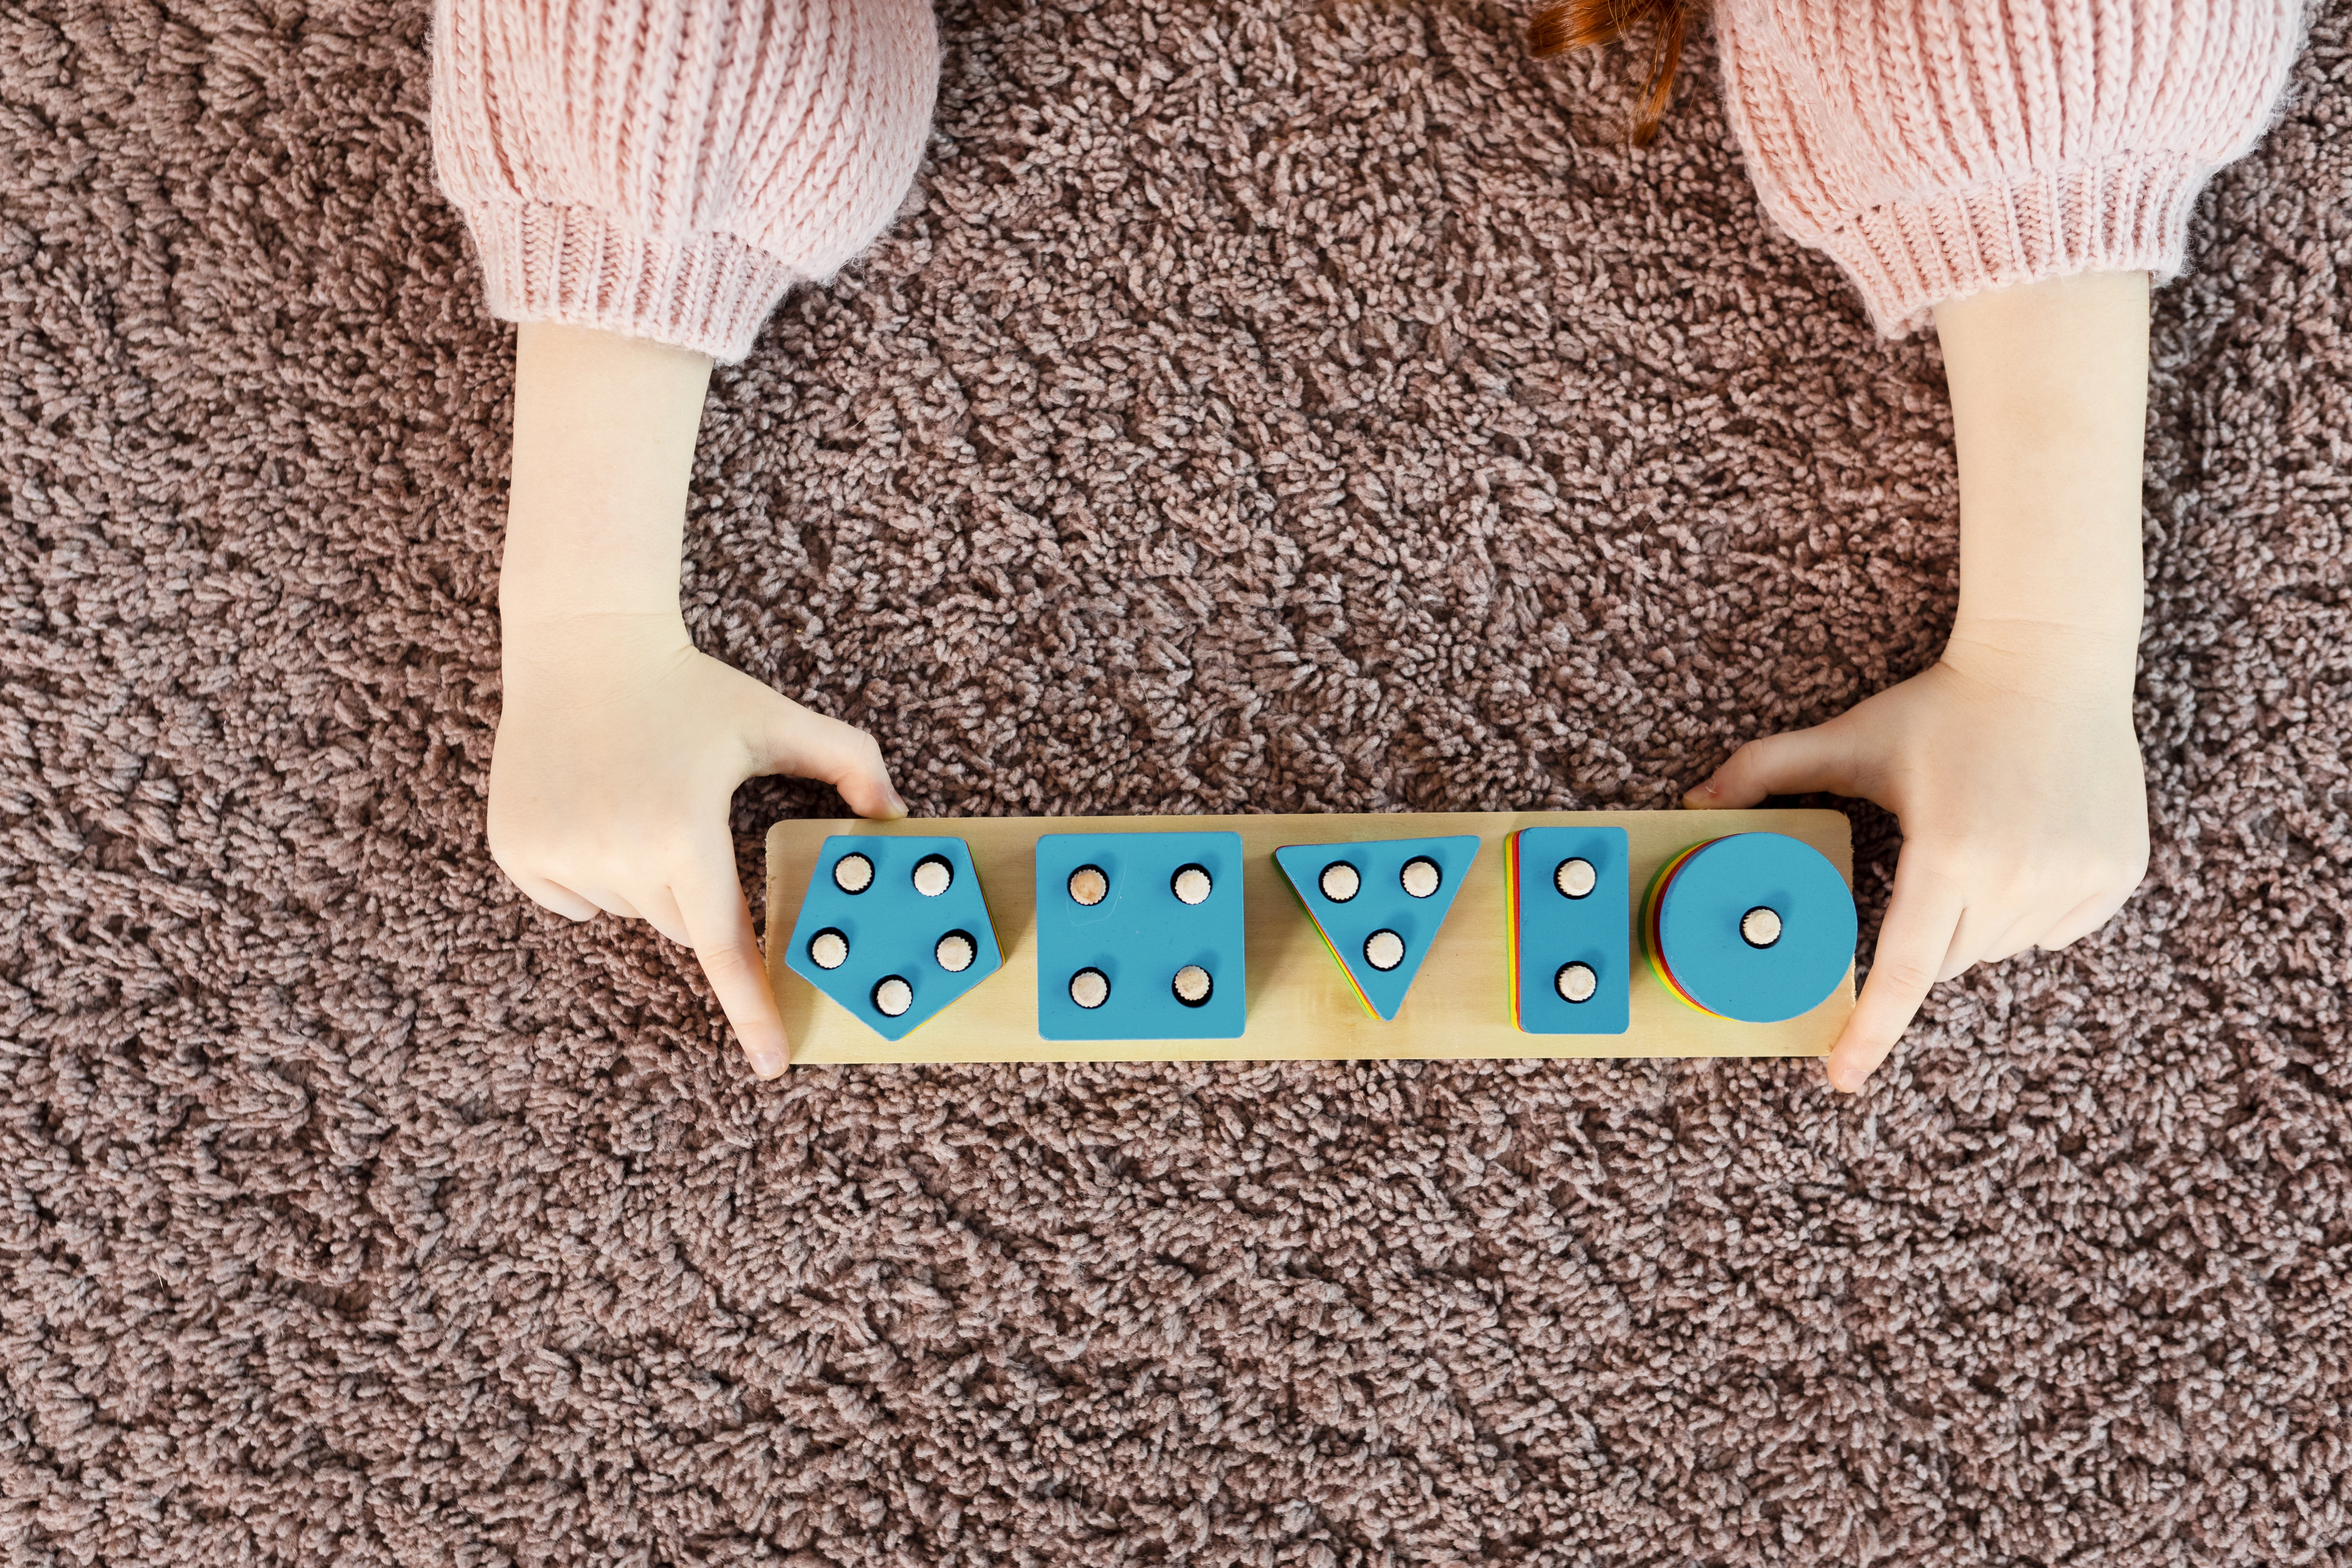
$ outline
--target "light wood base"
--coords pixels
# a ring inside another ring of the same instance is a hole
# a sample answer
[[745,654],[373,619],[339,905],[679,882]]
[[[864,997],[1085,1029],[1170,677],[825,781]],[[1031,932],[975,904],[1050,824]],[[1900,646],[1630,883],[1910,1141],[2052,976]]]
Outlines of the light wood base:
[[[1701,840],[1754,829],[1786,833],[1822,851],[1852,883],[1850,823],[1832,810],[1759,811],[961,818],[877,823],[853,819],[779,821],[768,835],[769,971],[799,1063],[1799,1056],[1825,1054],[1853,1006],[1853,973],[1812,1013],[1775,1026],[1709,1018],[1671,996],[1646,965],[1635,937],[1630,1029],[1618,1036],[1537,1036],[1512,1025],[1507,988],[1507,836],[1523,827],[1583,824],[1623,826],[1631,838],[1633,918],[1652,876],[1676,852]],[[1213,1041],[1048,1042],[1036,1033],[1034,842],[1045,833],[1181,830],[1239,832],[1246,858],[1248,1025],[1243,1038]],[[782,963],[782,938],[792,930],[824,838],[835,833],[954,835],[969,844],[1004,955],[1004,967],[901,1042],[886,1042]],[[1271,857],[1281,845],[1475,833],[1482,849],[1396,1020],[1383,1023],[1366,1015]]]

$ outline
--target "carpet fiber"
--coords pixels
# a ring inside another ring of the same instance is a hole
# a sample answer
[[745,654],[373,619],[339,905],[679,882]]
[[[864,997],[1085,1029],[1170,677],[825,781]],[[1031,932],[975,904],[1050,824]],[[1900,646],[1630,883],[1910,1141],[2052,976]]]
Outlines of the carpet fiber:
[[[2147,887],[2098,938],[1949,984],[1866,1097],[1832,1097],[1812,1062],[802,1070],[765,1086],[742,1068],[688,958],[641,927],[541,916],[488,864],[480,836],[498,694],[495,597],[513,352],[430,173],[422,4],[0,4],[0,1537],[9,1563],[2314,1563],[2352,1537],[2352,1069],[2345,1052],[2352,853],[2351,378],[2352,130],[2344,0],[2320,16],[2284,121],[2200,207],[2196,272],[2159,299],[2147,507],[2151,588],[2139,700],[2157,837]],[[685,594],[704,647],[877,733],[920,813],[1664,806],[1746,738],[1824,718],[1932,659],[1956,592],[1949,420],[1933,343],[1879,343],[1830,267],[1769,231],[1728,139],[1704,46],[1654,148],[1621,147],[1628,62],[1530,63],[1518,9],[1466,0],[1214,6],[1199,0],[952,4],[937,134],[909,212],[864,264],[784,305],[749,364],[719,375],[702,433]],[[769,780],[737,797],[746,877],[768,820],[840,808],[817,788]],[[1883,815],[1855,808],[1867,939],[1897,843]]]

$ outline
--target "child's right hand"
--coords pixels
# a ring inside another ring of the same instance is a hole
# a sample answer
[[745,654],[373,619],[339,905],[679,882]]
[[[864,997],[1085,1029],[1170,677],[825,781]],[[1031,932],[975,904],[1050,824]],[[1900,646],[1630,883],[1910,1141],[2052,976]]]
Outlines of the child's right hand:
[[2150,854],[2145,785],[2128,687],[2100,674],[2073,679],[2071,669],[2128,667],[2128,652],[2085,658],[2063,637],[2048,646],[2015,628],[1978,638],[1960,627],[1943,660],[1823,724],[1749,742],[1685,800],[1695,808],[1749,808],[1771,795],[1826,792],[1872,800],[1897,816],[1905,837],[1868,979],[1825,1064],[1832,1087],[1854,1093],[1893,1049],[1936,983],[2032,948],[2060,950],[2107,923],[2141,881]]
[[669,939],[692,948],[755,1073],[772,1078],[786,1068],[790,1043],[770,989],[737,870],[729,818],[730,795],[745,778],[781,772],[834,784],[853,809],[870,818],[905,816],[875,741],[861,730],[811,711],[750,677],[697,650],[677,616],[593,616],[543,627],[506,627],[503,709],[490,767],[488,836],[494,860],[537,903],[577,921],[601,911],[646,921]]

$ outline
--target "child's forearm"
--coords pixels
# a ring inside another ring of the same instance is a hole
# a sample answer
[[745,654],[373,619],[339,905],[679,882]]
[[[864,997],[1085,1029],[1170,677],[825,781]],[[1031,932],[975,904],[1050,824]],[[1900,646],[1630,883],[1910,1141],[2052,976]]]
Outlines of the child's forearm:
[[1946,659],[1989,681],[2048,693],[2060,686],[2086,700],[2129,700],[2142,612],[2141,486],[2148,367],[2148,280],[2144,272],[2081,275],[1975,296],[1938,306],[1936,312],[1955,420],[1961,517],[1961,598]]
[[499,596],[509,658],[637,626],[666,635],[677,625],[683,525],[696,441],[712,361],[700,353],[586,328],[526,322],[519,327],[510,509]]

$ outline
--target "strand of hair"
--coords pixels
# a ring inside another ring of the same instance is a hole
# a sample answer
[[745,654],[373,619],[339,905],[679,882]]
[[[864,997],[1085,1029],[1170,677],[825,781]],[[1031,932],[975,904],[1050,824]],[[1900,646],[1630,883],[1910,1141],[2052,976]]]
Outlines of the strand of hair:
[[1527,40],[1530,53],[1540,59],[1622,41],[1646,22],[1654,30],[1647,72],[1629,139],[1637,146],[1646,146],[1654,139],[1671,97],[1690,17],[1690,0],[1565,0],[1538,13],[1529,25]]

